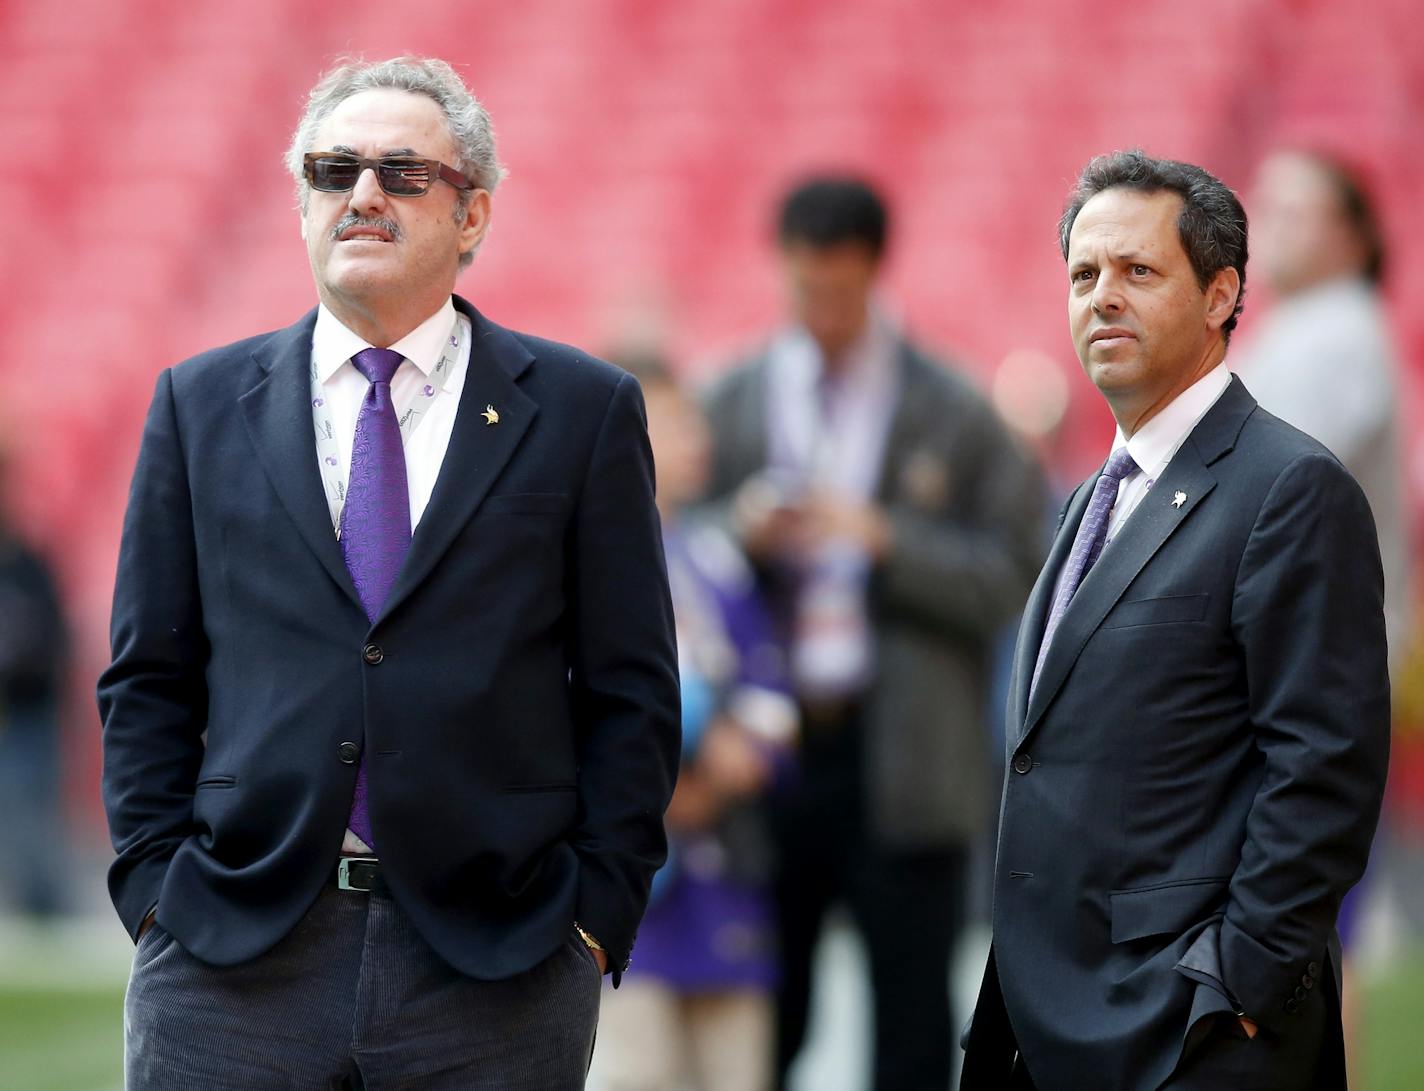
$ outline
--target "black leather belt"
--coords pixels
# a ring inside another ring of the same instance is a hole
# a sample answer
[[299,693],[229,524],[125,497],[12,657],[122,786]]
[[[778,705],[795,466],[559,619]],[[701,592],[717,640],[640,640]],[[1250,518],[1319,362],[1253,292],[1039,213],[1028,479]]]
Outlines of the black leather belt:
[[379,860],[373,857],[350,857],[341,857],[330,880],[340,890],[370,893],[389,894],[389,888],[382,874]]

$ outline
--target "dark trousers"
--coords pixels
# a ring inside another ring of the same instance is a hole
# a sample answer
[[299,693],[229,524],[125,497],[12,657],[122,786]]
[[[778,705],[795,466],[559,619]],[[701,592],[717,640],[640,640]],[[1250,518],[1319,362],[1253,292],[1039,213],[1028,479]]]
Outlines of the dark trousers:
[[967,852],[957,849],[904,853],[885,850],[867,834],[861,784],[861,735],[857,716],[850,712],[834,721],[809,722],[802,743],[800,783],[779,805],[775,816],[781,863],[776,889],[783,973],[778,1012],[778,1070],[781,1086],[805,1038],[811,993],[813,956],[827,910],[838,901],[846,904],[867,949],[873,998],[875,1091],[945,1091],[950,1087],[952,1046],[957,1040],[950,1008],[948,981],[951,953],[962,923]]
[[0,896],[8,892],[19,911],[36,915],[52,915],[65,911],[70,905],[70,846],[63,815],[61,780],[61,750],[57,712],[53,707],[4,708],[0,697],[0,831]]
[[961,1035],[966,1052],[960,1075],[960,1091],[1037,1091],[1018,1050],[1018,1045],[1008,1018],[999,984],[994,953],[991,949],[972,1018]]
[[1239,1088],[1245,1091],[1344,1091],[1346,1086],[1342,1034],[1336,987],[1329,966],[1322,980],[1281,1034],[1262,1027],[1254,1039],[1248,1037],[1235,1015],[1216,1015],[1203,1034],[1188,1035],[1188,1049],[1161,1091],[1211,1091],[1218,1088]]
[[296,928],[266,955],[235,967],[215,967],[197,960],[156,924],[139,940],[125,1004],[127,1091],[360,1091],[573,1091],[584,1086],[597,1020],[601,981],[594,958],[574,932],[552,956],[526,973],[501,981],[481,981],[463,976],[443,962],[416,933],[404,913],[388,896],[326,889]]

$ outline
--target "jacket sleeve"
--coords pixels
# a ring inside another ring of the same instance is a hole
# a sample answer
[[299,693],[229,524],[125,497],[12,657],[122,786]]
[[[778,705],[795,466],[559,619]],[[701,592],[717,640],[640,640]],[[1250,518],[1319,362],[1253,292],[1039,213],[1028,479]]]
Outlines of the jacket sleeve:
[[641,394],[634,378],[622,375],[610,399],[579,498],[570,558],[570,658],[574,716],[578,732],[580,819],[570,843],[581,859],[577,920],[605,949],[616,979],[626,964],[647,901],[652,877],[667,857],[662,815],[671,796],[679,758],[680,705],[674,627],[659,523],[654,501],[653,467]]
[[110,894],[125,928],[135,937],[145,916],[157,903],[167,864],[192,829],[192,804],[202,753],[207,711],[205,668],[208,654],[199,593],[190,495],[174,406],[171,371],[161,373],[145,427],[123,529],[111,620],[112,661],[98,682],[98,700],[103,729],[102,793],[116,856],[109,873]]
[[1289,1027],[1304,978],[1318,979],[1342,897],[1362,874],[1381,807],[1389,746],[1389,695],[1381,568],[1373,521],[1361,490],[1336,460],[1321,452],[1298,457],[1281,473],[1264,502],[1243,554],[1232,605],[1234,634],[1242,650],[1252,727],[1265,763],[1248,819],[1240,863],[1232,879],[1219,942],[1225,983],[1247,1015],[1265,1026]]

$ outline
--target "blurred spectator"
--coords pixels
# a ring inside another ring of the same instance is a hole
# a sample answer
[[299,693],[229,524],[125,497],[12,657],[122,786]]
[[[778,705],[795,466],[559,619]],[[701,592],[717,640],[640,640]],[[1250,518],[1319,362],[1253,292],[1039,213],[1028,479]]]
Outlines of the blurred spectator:
[[[1321,441],[1341,460],[1364,489],[1375,519],[1385,578],[1385,615],[1392,681],[1399,683],[1410,634],[1410,556],[1399,413],[1400,396],[1397,357],[1379,287],[1385,264],[1384,244],[1374,207],[1360,181],[1343,162],[1322,153],[1284,149],[1269,156],[1260,167],[1251,199],[1253,257],[1277,302],[1231,360],[1262,406]],[[1342,967],[1342,1016],[1348,1057],[1356,1055],[1361,1022],[1352,954],[1358,927],[1377,872],[1374,867],[1344,899],[1337,922],[1346,961]],[[1388,823],[1381,830],[1382,844],[1391,837]]]
[[773,641],[769,618],[757,595],[753,573],[740,551],[720,527],[685,516],[685,505],[699,497],[706,482],[711,437],[699,408],[655,358],[624,361],[644,387],[676,623],[683,705],[683,763],[667,819],[670,861],[657,877],[650,907],[641,925],[636,960],[617,991],[605,989],[591,1084],[606,1091],[661,1091],[688,1086],[699,1091],[765,1091],[771,1079],[775,943],[769,889],[768,836],[760,803],[795,736],[796,710],[785,683],[784,657]]
[[792,684],[803,716],[799,782],[775,803],[782,864],[777,887],[784,981],[780,999],[778,1061],[782,1081],[805,1038],[814,952],[826,910],[836,900],[846,901],[869,954],[875,1026],[874,1087],[882,1091],[948,1087],[957,1025],[951,1017],[947,983],[950,954],[962,921],[969,847],[984,829],[994,793],[984,712],[987,665],[993,639],[1022,605],[1040,562],[1042,487],[1038,472],[971,384],[912,345],[873,298],[887,238],[887,213],[877,193],[858,181],[826,177],[796,188],[780,209],[780,255],[789,296],[789,322],[763,350],[719,381],[705,400],[715,437],[711,492],[750,554],[790,652]]
[[1385,263],[1384,245],[1373,205],[1359,180],[1338,160],[1313,152],[1286,149],[1269,156],[1261,166],[1250,202],[1253,260],[1277,300],[1251,338],[1232,353],[1232,363],[1263,407],[1322,442],[1343,462],[1365,491],[1377,524],[1386,584],[1386,618],[1392,673],[1397,679],[1410,629],[1408,517],[1404,497],[1397,358],[1379,286]]
[[0,503],[0,830],[0,882],[20,911],[38,916],[54,915],[68,908],[68,844],[62,812],[59,702],[67,648],[66,628],[51,573],[45,560],[22,541],[10,524]]

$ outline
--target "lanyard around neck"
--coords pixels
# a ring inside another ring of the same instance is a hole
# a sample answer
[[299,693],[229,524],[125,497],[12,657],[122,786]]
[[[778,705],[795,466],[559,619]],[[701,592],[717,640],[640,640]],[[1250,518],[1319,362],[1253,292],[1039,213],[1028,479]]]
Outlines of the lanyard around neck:
[[[310,366],[311,399],[318,461],[334,530],[338,535],[348,486],[349,461],[343,459],[337,442],[331,409],[314,358]],[[465,356],[471,332],[469,321],[457,314],[438,361],[421,387],[403,396],[396,409],[403,444],[408,444],[410,437],[444,391],[455,364]]]

